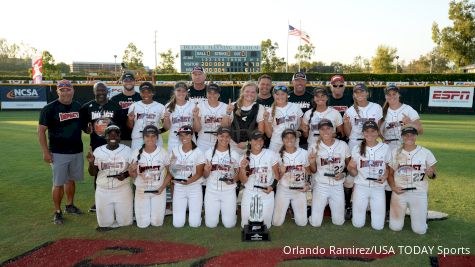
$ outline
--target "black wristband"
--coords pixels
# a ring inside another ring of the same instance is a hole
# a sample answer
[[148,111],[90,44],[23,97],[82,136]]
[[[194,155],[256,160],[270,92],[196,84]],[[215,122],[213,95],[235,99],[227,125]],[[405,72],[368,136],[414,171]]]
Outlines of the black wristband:
[[276,187],[278,182],[278,180],[274,179],[273,183],[272,184],[273,191],[276,191]]
[[168,130],[165,128],[163,127],[159,129],[160,134],[163,133],[167,132]]

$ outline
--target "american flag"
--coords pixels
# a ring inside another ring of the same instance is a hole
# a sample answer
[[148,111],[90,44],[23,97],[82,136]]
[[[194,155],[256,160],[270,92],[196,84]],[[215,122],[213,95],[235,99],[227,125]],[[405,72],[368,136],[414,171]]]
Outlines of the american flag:
[[309,43],[310,43],[310,37],[305,31],[301,31],[298,29],[290,25],[288,25],[288,34],[294,36],[299,36],[304,42]]

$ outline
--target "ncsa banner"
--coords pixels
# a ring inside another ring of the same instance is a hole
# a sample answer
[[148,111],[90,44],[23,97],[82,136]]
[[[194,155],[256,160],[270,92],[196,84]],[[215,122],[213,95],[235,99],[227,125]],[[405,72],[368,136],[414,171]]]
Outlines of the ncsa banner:
[[0,86],[1,109],[40,109],[47,104],[47,93],[48,87],[44,86]]
[[445,86],[431,86],[430,89],[429,100],[428,105],[432,107],[452,107],[471,108],[473,104],[474,87],[467,87]]

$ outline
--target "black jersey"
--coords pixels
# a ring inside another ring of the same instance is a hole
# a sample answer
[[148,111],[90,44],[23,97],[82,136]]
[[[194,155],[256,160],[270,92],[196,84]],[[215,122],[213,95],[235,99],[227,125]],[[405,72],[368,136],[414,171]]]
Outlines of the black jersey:
[[207,101],[206,92],[207,94],[207,87],[205,84],[205,88],[201,90],[198,90],[194,88],[194,85],[193,85],[189,88],[188,92],[190,99],[190,100],[192,103],[201,102]]
[[131,135],[132,129],[127,128],[127,122],[128,116],[127,118],[128,110],[129,106],[136,102],[141,101],[141,97],[139,93],[135,92],[135,94],[131,96],[127,96],[122,93],[117,95],[116,95],[109,100],[112,102],[118,103],[121,108],[121,112],[120,110],[118,120],[118,125],[121,129],[121,139],[124,140],[131,140]]
[[304,114],[307,110],[311,109],[313,100],[313,96],[311,93],[307,92],[306,91],[303,95],[297,96],[293,91],[289,93],[289,96],[288,101],[294,103],[298,104]]
[[336,99],[331,94],[329,97],[328,106],[330,106],[339,111],[343,118],[343,116],[347,109],[353,105],[353,100],[352,96],[348,94],[344,94],[342,98]]
[[260,104],[266,108],[266,109],[271,107],[272,103],[273,105],[274,99],[272,95],[270,95],[272,96],[266,99],[263,99],[258,97],[256,102],[259,104]]

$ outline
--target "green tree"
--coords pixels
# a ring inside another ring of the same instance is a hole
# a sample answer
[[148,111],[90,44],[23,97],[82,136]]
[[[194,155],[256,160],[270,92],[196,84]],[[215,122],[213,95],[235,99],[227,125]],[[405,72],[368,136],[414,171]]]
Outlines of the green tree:
[[429,53],[422,55],[417,59],[413,60],[409,63],[405,69],[405,72],[410,73],[444,73],[450,70],[449,63],[448,59],[443,56],[437,48],[433,48],[435,49]]
[[282,69],[285,65],[285,61],[284,58],[281,58],[276,55],[276,53],[279,48],[279,46],[277,42],[271,43],[273,42],[269,39],[261,41],[261,60],[262,58],[261,67],[261,71],[266,73],[275,72]]
[[460,67],[475,63],[475,3],[471,2],[468,0],[464,0],[460,1],[451,1],[449,5],[449,18],[453,23],[453,27],[447,27],[440,29],[435,21],[432,26],[432,40],[436,43],[442,54],[454,63],[456,67]]
[[61,78],[61,74],[59,69],[57,65],[55,64],[55,60],[52,54],[48,51],[43,51],[42,55],[43,63],[43,75],[45,79],[56,80]]
[[315,47],[312,45],[314,44],[303,44],[305,45],[300,45],[297,49],[297,54],[295,55],[295,59],[300,62],[310,61],[315,53]]
[[160,73],[177,73],[177,71],[175,68],[175,61],[178,57],[178,53],[174,55],[172,49],[168,49],[167,51],[159,54],[160,58],[160,64],[157,66],[156,71]]
[[60,73],[69,74],[70,72],[70,66],[67,64],[63,62],[59,62],[61,63],[56,64],[56,66],[58,70]]
[[141,70],[144,68],[143,61],[143,52],[137,48],[135,44],[131,42],[128,45],[124,51],[124,54],[122,59],[125,64],[127,64],[127,68],[133,70]]
[[393,62],[396,57],[397,50],[398,49],[383,45],[379,45],[376,51],[376,55],[371,59],[371,64],[373,72],[374,73],[390,73],[395,71],[395,65],[393,65]]

